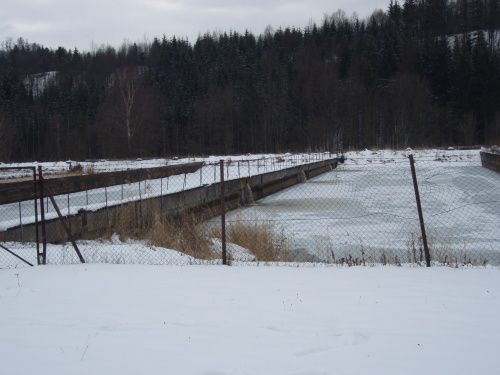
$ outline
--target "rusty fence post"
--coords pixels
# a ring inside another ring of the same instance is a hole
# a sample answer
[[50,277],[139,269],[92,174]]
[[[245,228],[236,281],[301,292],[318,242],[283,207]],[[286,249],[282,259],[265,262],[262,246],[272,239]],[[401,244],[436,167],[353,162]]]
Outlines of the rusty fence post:
[[411,170],[416,201],[419,218],[421,233],[425,256],[426,264],[427,267],[430,267],[430,254],[427,242],[427,239],[425,227],[423,215],[420,198],[415,168],[415,164],[414,159],[412,154],[410,154],[409,157]]
[[0,248],[4,250],[15,257],[28,265],[33,267],[33,264],[29,262],[28,261],[17,254],[10,250],[5,246],[1,244],[0,243]]
[[69,217],[65,219],[60,210],[55,200],[53,195],[49,193],[49,197],[52,204],[59,218],[61,224],[68,237],[68,239],[71,243],[75,251],[81,262],[82,263],[86,263],[71,233]]
[[20,234],[20,241],[21,243],[24,242],[24,233],[22,219],[22,205],[20,200],[18,203],[19,216]]
[[35,238],[36,244],[37,260],[37,264],[40,265],[41,257],[40,253],[39,232],[39,228],[38,207],[38,201],[37,176],[37,172],[35,167],[32,168],[33,176],[34,198],[35,223]]
[[222,253],[222,261],[223,265],[227,265],[226,242],[226,234],[225,211],[225,197],[224,174],[224,160],[220,160],[220,190],[221,198],[220,196],[221,216],[221,231]]
[[[46,228],[45,216],[44,203],[44,193],[43,178],[42,167],[38,165],[38,179],[40,195],[39,196],[40,205],[41,219],[41,230],[42,248],[41,259],[39,263],[44,265],[46,264],[47,252]],[[47,204],[47,210],[48,208],[48,202]],[[39,256],[40,258],[40,253]]]

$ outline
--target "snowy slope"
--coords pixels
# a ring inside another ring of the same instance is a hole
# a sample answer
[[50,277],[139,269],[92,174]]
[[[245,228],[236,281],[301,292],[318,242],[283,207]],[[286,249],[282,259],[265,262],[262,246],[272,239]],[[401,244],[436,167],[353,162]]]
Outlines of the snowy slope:
[[0,343],[1,373],[10,375],[45,374],[57,375],[88,374],[332,374],[499,374],[498,349],[500,345],[500,273],[498,269],[404,268],[387,267],[361,268],[298,268],[197,266],[173,267],[110,265],[51,266],[17,270],[0,270]]

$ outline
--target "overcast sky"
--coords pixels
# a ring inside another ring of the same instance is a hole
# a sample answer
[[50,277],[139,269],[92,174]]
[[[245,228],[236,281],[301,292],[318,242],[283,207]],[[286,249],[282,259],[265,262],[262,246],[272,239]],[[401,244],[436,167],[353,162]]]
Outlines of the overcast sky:
[[36,42],[51,47],[63,46],[69,48],[76,47],[82,50],[89,50],[92,45],[110,44],[117,47],[124,41],[140,41],[161,35],[187,37],[193,42],[200,33],[208,31],[249,30],[260,34],[269,25],[276,29],[280,26],[306,26],[310,20],[320,22],[325,13],[330,14],[340,8],[349,15],[355,12],[362,18],[377,8],[386,8],[389,0],[257,0],[251,1],[233,0],[37,0],[0,0],[0,40],[22,37],[31,42]]

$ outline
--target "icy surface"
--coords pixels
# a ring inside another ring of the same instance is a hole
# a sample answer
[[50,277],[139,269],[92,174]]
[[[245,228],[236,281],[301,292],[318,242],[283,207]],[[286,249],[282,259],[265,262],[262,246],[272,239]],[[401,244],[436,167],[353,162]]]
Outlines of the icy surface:
[[498,349],[500,345],[500,273],[499,269],[403,268],[390,267],[358,268],[299,268],[196,266],[167,267],[115,265],[82,265],[78,266],[52,266],[15,270],[0,270],[0,353],[2,373],[15,375],[42,374],[60,375],[75,374],[273,374],[406,374],[498,374]]
[[345,164],[330,172],[257,201],[252,206],[233,211],[228,216],[227,222],[270,222],[278,233],[284,233],[290,246],[291,260],[302,260],[307,253],[312,261],[334,261],[349,255],[369,261],[378,261],[382,253],[396,254],[401,262],[411,261],[412,250],[419,247],[420,230],[408,155],[412,152],[416,161],[416,168],[429,245],[436,261],[448,261],[452,256],[478,263],[487,262],[498,264],[500,260],[500,174],[481,167],[478,151],[436,150],[378,151],[347,152]]

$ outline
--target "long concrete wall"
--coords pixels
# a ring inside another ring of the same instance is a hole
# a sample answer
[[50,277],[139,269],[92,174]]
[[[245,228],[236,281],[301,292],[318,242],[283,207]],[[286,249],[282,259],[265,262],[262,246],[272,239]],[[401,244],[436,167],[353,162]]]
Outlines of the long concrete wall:
[[[167,195],[112,206],[95,211],[82,211],[68,218],[73,236],[77,238],[96,238],[100,235],[119,225],[124,219],[133,221],[136,226],[147,225],[146,221],[155,215],[174,216],[192,212],[197,212],[209,216],[218,215],[220,211],[220,201],[221,195],[220,182]],[[311,178],[332,170],[337,167],[337,158],[289,168],[225,182],[226,209],[233,209],[245,203],[246,193],[250,187],[254,199],[259,199],[303,181],[304,177]],[[22,227],[14,227],[0,233],[0,241],[19,241],[22,235],[23,241],[35,241],[35,227],[33,223]],[[55,243],[67,241],[67,235],[63,230],[59,220],[48,220],[46,224],[47,241]]]
[[[172,165],[160,167],[136,169],[120,171],[58,177],[50,176],[44,179],[44,189],[54,195],[59,195],[118,185],[171,176],[186,173],[191,173],[202,167],[203,162],[193,162],[184,164]],[[0,181],[0,204],[14,203],[25,200],[32,200],[34,196],[33,180],[28,179],[25,181]]]
[[481,158],[482,166],[492,170],[500,173],[500,154],[496,153],[490,152],[481,151],[480,154]]

